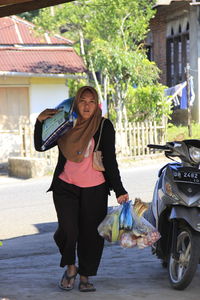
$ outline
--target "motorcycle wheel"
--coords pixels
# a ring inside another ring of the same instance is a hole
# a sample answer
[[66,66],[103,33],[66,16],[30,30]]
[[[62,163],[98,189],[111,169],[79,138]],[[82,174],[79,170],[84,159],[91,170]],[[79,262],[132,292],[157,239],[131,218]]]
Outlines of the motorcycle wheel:
[[196,271],[199,260],[200,238],[200,234],[192,230],[188,227],[180,229],[178,234],[176,247],[178,255],[178,258],[174,258],[172,253],[170,253],[169,261],[168,266],[168,272],[170,283],[174,289],[181,290],[185,289],[191,282],[193,278]]

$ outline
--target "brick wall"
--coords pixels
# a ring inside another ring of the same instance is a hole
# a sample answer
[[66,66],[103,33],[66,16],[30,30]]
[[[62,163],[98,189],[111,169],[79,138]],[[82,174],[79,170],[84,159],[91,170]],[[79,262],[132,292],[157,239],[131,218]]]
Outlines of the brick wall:
[[167,83],[167,75],[166,52],[166,39],[167,25],[171,20],[176,19],[180,17],[188,11],[189,11],[189,5],[188,1],[176,1],[167,6],[158,6],[156,9],[157,11],[154,19],[152,19],[150,25],[150,29],[152,33],[153,41],[152,49],[153,55],[153,60],[154,60],[161,71],[160,77],[160,81],[161,83],[166,85]]
[[153,55],[153,59],[156,63],[158,67],[161,71],[160,77],[160,81],[162,84],[166,84],[167,79],[166,74],[167,74],[166,61],[166,24],[165,19],[160,17],[161,16],[156,16],[151,22],[150,28],[151,28],[153,40],[152,51]]

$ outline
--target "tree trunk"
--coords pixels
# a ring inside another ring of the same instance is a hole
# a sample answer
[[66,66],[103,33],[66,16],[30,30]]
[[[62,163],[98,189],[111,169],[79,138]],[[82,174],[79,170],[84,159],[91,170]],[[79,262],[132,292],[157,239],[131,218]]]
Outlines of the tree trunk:
[[95,81],[95,85],[97,89],[99,96],[99,102],[102,103],[103,103],[103,99],[101,89],[97,79],[93,64],[91,57],[89,57],[90,67],[94,81]]
[[79,35],[80,47],[80,51],[81,55],[83,58],[84,63],[87,68],[87,63],[85,55],[84,41],[84,37],[83,32],[82,30],[79,30]]
[[[93,78],[95,82],[96,87],[99,95],[99,102],[102,103],[103,103],[103,99],[101,89],[98,82],[94,68],[93,63],[91,57],[89,57],[89,62]],[[87,63],[85,51],[84,44],[84,38],[83,31],[81,30],[79,30],[80,47],[80,51],[84,61],[85,66],[86,64],[86,66],[88,70],[88,65]],[[89,79],[88,80],[89,82]]]
[[115,103],[117,117],[117,121],[116,121],[119,126],[123,125],[122,124],[123,118],[123,107],[122,98],[121,87],[118,83],[118,82],[117,78],[114,78],[115,82],[114,86],[115,88],[115,97],[114,95]]

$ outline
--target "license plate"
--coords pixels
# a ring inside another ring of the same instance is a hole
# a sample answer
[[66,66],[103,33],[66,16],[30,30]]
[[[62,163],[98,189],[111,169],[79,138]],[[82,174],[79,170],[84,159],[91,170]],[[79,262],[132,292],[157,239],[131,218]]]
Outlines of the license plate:
[[174,180],[177,182],[188,182],[193,183],[200,184],[200,173],[188,171],[175,171],[173,172]]

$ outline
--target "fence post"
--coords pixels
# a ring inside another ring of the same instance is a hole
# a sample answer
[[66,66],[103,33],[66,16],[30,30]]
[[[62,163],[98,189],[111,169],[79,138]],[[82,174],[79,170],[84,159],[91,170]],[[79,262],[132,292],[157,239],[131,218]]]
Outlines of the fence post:
[[25,135],[25,129],[24,124],[21,124],[20,122],[19,126],[20,140],[21,138],[20,149],[21,154],[20,152],[21,157],[24,157],[25,155],[25,145],[26,141],[24,140],[26,140]]

